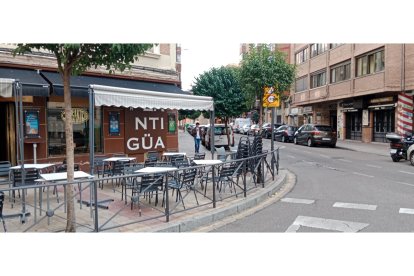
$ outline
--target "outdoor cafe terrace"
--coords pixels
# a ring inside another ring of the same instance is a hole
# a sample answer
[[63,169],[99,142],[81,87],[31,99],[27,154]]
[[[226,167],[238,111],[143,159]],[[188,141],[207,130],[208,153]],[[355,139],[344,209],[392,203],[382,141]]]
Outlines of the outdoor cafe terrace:
[[262,151],[261,137],[247,137],[241,140],[239,145],[228,152],[217,152],[212,160],[210,151],[195,156],[193,146],[193,139],[188,133],[179,133],[179,152],[169,152],[162,155],[149,153],[144,163],[139,163],[133,158],[126,156],[95,156],[95,175],[91,176],[87,172],[75,171],[75,183],[67,183],[66,178],[65,166],[50,164],[25,164],[26,178],[24,187],[20,185],[21,171],[19,166],[9,168],[12,181],[0,186],[0,190],[4,195],[2,214],[4,224],[0,226],[0,232],[65,232],[66,222],[66,203],[69,199],[65,197],[65,191],[71,184],[75,191],[74,196],[77,232],[117,232],[152,231],[158,227],[181,219],[190,218],[203,212],[239,203],[255,194],[278,178],[278,148],[274,151]]

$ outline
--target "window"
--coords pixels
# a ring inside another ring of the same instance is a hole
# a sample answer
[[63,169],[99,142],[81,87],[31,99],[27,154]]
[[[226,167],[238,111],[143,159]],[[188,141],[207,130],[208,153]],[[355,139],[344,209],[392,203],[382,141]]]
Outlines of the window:
[[303,77],[296,79],[295,86],[295,92],[299,92],[305,90],[307,90],[308,86],[307,87],[308,77],[306,76],[304,77]]
[[383,71],[385,66],[384,57],[384,49],[383,49],[376,52],[367,54],[363,56],[358,57],[356,60],[356,64],[357,66],[356,71],[356,75],[357,77]]
[[147,50],[147,52],[156,54],[160,54],[160,44],[153,44],[153,47],[151,49]]
[[295,58],[296,64],[300,64],[304,62],[308,59],[308,48],[306,48],[300,51],[301,52],[296,53]]
[[[64,109],[48,109],[47,112],[48,138],[48,150],[49,156],[58,155],[66,155],[65,125],[64,119],[65,121]],[[80,153],[89,153],[89,119],[88,108],[72,108],[73,112],[73,128],[74,150],[75,154]],[[102,112],[100,107],[95,107],[95,152],[102,152]]]
[[331,70],[330,73],[331,71],[330,79],[331,83],[334,83],[345,80],[350,79],[350,65],[351,67],[350,61],[345,62],[347,63],[343,63],[339,65],[334,66]]
[[311,88],[314,88],[319,87],[325,85],[326,85],[326,71],[321,71],[312,75],[311,76]]
[[330,43],[332,44],[328,44],[330,45],[330,49],[332,49],[344,44],[345,43]]
[[327,45],[329,44],[313,44],[310,46],[311,52],[311,57],[314,57],[320,54],[321,54],[327,50]]

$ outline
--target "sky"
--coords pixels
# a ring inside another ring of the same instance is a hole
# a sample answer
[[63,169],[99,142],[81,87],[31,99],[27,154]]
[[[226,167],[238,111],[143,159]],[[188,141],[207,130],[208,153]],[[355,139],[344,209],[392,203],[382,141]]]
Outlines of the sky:
[[219,43],[204,43],[196,41],[192,42],[181,43],[182,84],[182,90],[191,90],[191,86],[194,82],[195,78],[204,72],[209,70],[210,68],[224,66],[231,64],[238,64],[240,60],[240,43],[235,42]]

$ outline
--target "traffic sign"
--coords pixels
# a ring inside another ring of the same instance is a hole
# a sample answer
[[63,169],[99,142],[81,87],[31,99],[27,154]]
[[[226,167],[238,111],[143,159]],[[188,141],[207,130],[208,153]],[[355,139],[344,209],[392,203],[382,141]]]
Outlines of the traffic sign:
[[279,94],[274,92],[274,91],[273,87],[265,87],[264,91],[263,102],[263,107],[267,108],[272,107],[279,107],[280,105],[280,101]]

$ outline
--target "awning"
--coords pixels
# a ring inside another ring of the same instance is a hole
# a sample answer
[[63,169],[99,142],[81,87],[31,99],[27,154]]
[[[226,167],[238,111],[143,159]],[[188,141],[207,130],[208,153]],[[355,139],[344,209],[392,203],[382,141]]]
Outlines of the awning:
[[158,92],[135,89],[97,85],[94,84],[90,87],[94,90],[95,98],[95,106],[113,106],[122,107],[145,108],[188,110],[207,110],[205,111],[213,110],[214,103],[212,97],[198,96],[183,94]]
[[394,109],[396,105],[396,103],[394,103],[390,104],[376,105],[368,106],[369,109],[379,110],[386,109]]
[[[75,97],[88,97],[88,89],[89,85],[94,84],[106,86],[120,87],[125,88],[142,90],[151,91],[171,93],[178,93],[180,94],[185,93],[178,87],[172,84],[157,83],[125,79],[117,78],[99,77],[91,76],[71,76],[70,84],[71,86],[71,95]],[[48,80],[49,80],[53,87],[54,95],[63,96],[63,82],[62,78],[59,73],[51,72],[41,71],[41,75],[42,75]]]
[[[45,96],[45,97],[49,95],[49,86],[47,82],[38,74],[36,70],[19,69],[11,68],[6,68],[2,67],[0,70],[0,79],[8,79],[12,82],[17,79],[22,85],[22,90],[23,96]],[[11,89],[12,85],[6,85],[6,82],[2,82],[0,90],[0,96],[5,97],[10,97]]]
[[12,97],[12,95],[14,79],[12,79],[0,78],[0,97]]

